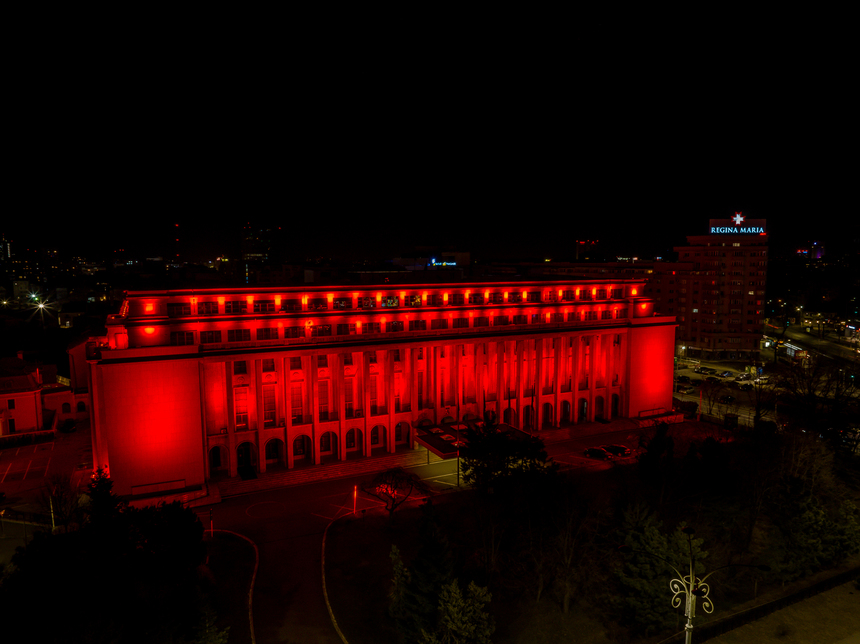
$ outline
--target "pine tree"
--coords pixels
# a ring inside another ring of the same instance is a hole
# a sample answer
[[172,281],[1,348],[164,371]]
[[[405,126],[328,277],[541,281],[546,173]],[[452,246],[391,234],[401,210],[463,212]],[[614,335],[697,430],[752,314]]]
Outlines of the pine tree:
[[490,644],[490,638],[495,629],[494,619],[484,608],[491,600],[491,595],[486,588],[477,586],[474,582],[470,582],[465,598],[456,580],[453,580],[442,588],[439,600],[439,625],[435,633],[422,632],[424,644]]

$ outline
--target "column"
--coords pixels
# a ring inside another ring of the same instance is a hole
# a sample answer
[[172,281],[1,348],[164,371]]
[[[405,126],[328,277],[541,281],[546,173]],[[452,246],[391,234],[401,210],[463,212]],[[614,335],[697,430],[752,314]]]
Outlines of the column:
[[[254,404],[256,433],[256,446],[258,454],[258,471],[264,474],[266,465],[265,461],[264,440],[262,434],[265,427],[263,406],[262,375],[262,360],[256,358],[253,362],[254,396]],[[249,427],[250,425],[250,416],[249,418]]]

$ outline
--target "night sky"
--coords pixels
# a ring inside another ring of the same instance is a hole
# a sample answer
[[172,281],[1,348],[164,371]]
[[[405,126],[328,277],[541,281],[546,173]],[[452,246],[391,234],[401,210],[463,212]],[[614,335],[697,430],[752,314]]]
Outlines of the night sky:
[[406,253],[417,244],[470,250],[474,256],[540,256],[564,258],[575,239],[610,239],[618,254],[666,255],[688,235],[704,233],[709,219],[728,217],[740,209],[749,217],[767,219],[772,244],[799,245],[816,238],[838,245],[857,210],[847,188],[852,183],[854,147],[845,136],[849,105],[839,39],[819,32],[800,34],[777,23],[758,30],[739,20],[710,27],[641,29],[636,21],[578,21],[568,35],[531,33],[527,41],[488,29],[476,36],[463,27],[440,39],[408,31],[388,40],[338,40],[336,33],[284,43],[269,32],[215,35],[167,30],[158,41],[124,33],[94,43],[79,38],[58,57],[56,49],[33,58],[16,80],[16,122],[7,206],[0,229],[15,241],[78,249],[90,255],[121,247],[143,256],[167,254],[178,221],[187,259],[206,259],[232,251],[244,225],[286,228],[287,255],[388,256]]

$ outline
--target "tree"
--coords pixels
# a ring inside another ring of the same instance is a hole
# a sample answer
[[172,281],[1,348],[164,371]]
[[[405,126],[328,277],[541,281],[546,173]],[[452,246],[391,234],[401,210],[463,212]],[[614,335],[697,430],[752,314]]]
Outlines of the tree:
[[397,467],[380,472],[372,480],[361,483],[362,491],[384,502],[386,509],[389,513],[389,520],[393,520],[395,510],[399,507],[415,492],[430,494],[430,488],[414,474],[406,472],[403,468]]
[[51,516],[53,525],[58,528],[62,528],[65,533],[69,530],[70,525],[80,522],[82,513],[81,496],[73,486],[69,475],[55,474],[48,478],[41,491],[39,501],[42,510]]
[[[162,643],[193,640],[199,630],[204,602],[197,572],[204,560],[203,527],[192,510],[175,503],[139,508],[129,507],[113,494],[111,481],[100,469],[89,484],[90,518],[78,530],[54,534],[39,531],[25,548],[19,548],[0,584],[0,604],[17,618],[4,624],[4,632],[9,639],[28,639],[46,643],[87,641],[156,642]],[[50,604],[50,619],[45,619],[45,604],[31,599],[45,593],[44,588],[60,588],[71,579],[75,579],[75,590]],[[205,630],[210,641],[219,641],[210,624]]]
[[542,441],[536,437],[514,438],[508,433],[499,431],[493,426],[469,426],[466,433],[468,443],[461,451],[464,481],[484,491],[490,490],[495,484],[511,478],[519,478],[530,475],[551,473],[557,471],[557,466],[549,460]]
[[423,631],[435,632],[439,599],[443,587],[454,579],[453,566],[450,544],[439,522],[432,500],[428,498],[421,506],[422,516],[419,526],[420,545],[417,554],[407,567],[401,562],[399,551],[393,548],[391,554],[393,573],[392,591],[389,595],[389,613],[395,621],[396,626],[404,641],[410,643],[419,641]]
[[648,636],[658,633],[672,625],[675,615],[667,589],[669,580],[676,576],[673,567],[687,575],[691,548],[697,577],[705,571],[701,562],[708,554],[700,549],[703,540],[693,538],[688,542],[683,523],[668,537],[662,532],[660,523],[654,513],[646,506],[640,504],[629,508],[624,513],[624,522],[622,528],[624,539],[623,549],[629,554],[621,565],[617,566],[614,574],[618,588],[614,601],[619,620],[637,634]]
[[491,636],[495,629],[494,619],[484,608],[491,600],[491,595],[486,588],[477,586],[474,582],[470,582],[465,598],[456,580],[453,580],[442,588],[439,599],[439,625],[435,632],[422,631],[424,644],[489,644]]
[[650,436],[640,435],[640,447],[644,448],[639,457],[639,469],[644,481],[659,486],[660,490],[659,497],[659,504],[663,502],[666,490],[671,482],[674,475],[674,440],[669,434],[669,425],[665,422],[657,425]]

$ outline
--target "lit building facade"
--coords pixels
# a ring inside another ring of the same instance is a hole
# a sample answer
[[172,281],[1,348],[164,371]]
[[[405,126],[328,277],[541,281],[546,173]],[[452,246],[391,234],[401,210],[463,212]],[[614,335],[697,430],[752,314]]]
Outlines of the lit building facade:
[[768,240],[764,220],[747,220],[737,212],[735,218],[727,220],[710,220],[709,235],[687,236],[687,245],[674,248],[678,255],[677,263],[655,263],[646,293],[656,300],[657,312],[678,317],[677,352],[679,356],[706,359],[757,359],[764,331],[765,295],[768,258]]
[[374,456],[415,447],[415,427],[494,414],[502,421],[526,430],[601,419],[652,415],[671,409],[675,318],[655,316],[653,299],[644,296],[644,280],[585,280],[336,287],[286,287],[128,292],[119,314],[108,317],[107,336],[91,344],[89,367],[94,464],[107,467],[119,494],[145,494],[199,486],[214,476],[235,476],[243,468],[266,469],[317,466],[361,456]]

